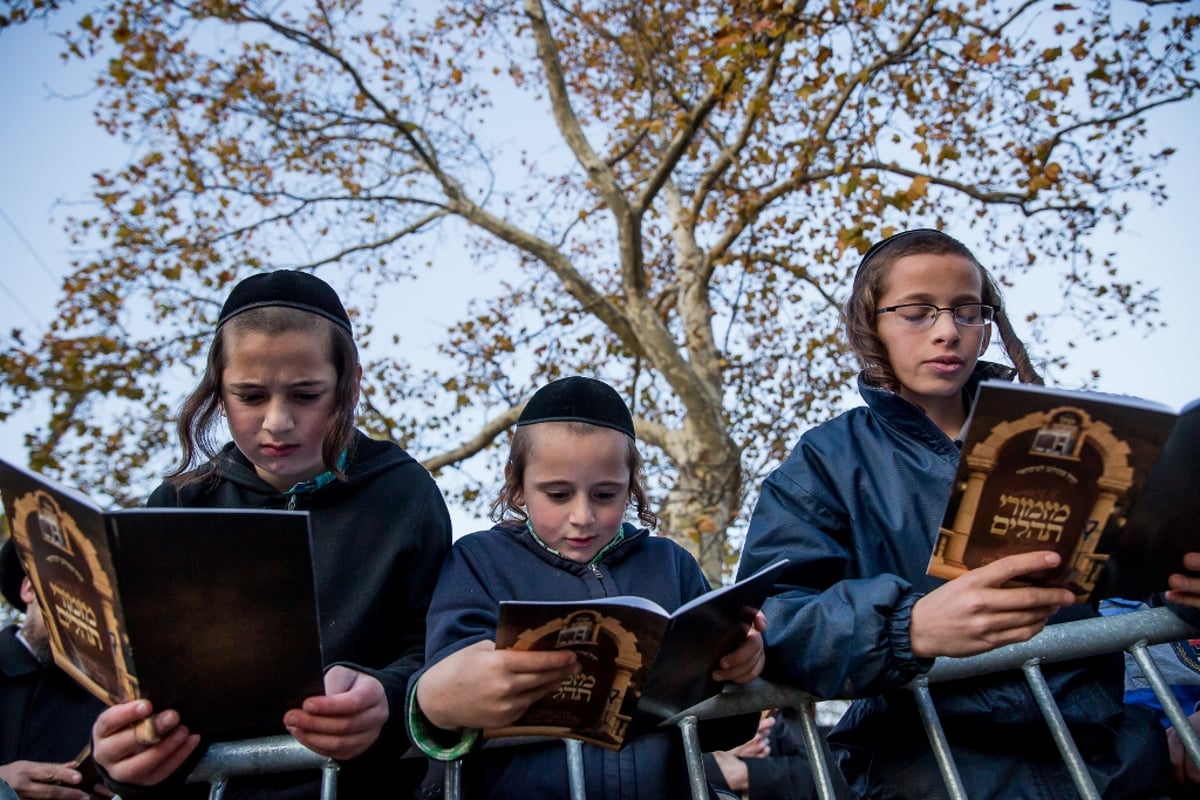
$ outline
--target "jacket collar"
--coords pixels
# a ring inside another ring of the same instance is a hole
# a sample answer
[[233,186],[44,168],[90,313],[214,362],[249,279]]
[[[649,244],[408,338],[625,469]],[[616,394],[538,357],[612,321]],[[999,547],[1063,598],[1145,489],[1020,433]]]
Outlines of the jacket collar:
[[581,563],[564,557],[543,542],[532,530],[530,526],[512,522],[500,524],[496,526],[518,541],[524,548],[534,553],[544,560],[565,571],[576,573],[582,573],[602,564],[611,565],[622,560],[633,550],[629,545],[649,535],[649,530],[640,529],[628,522],[622,523],[622,531],[588,563]]
[[[930,421],[926,414],[917,406],[896,393],[867,384],[861,372],[858,379],[859,391],[869,407],[905,435],[939,446],[956,447],[950,439]],[[964,385],[962,395],[964,406],[969,412],[981,382],[990,379],[1013,380],[1017,374],[1014,368],[994,362],[979,361]]]

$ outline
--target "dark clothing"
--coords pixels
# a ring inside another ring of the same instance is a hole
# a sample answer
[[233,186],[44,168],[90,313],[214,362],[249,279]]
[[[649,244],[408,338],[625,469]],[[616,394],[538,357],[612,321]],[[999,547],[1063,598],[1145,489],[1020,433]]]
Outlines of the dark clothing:
[[92,724],[105,705],[55,665],[41,665],[17,637],[18,626],[10,625],[0,632],[0,765],[20,760],[60,763],[73,762],[89,744]]
[[[502,525],[458,539],[444,565],[430,608],[426,666],[410,682],[410,704],[421,672],[448,655],[477,642],[495,638],[499,601],[515,599],[557,601],[633,594],[647,597],[670,611],[711,589],[694,558],[677,543],[625,524],[623,541],[590,565],[562,558],[542,546],[524,527]],[[585,792],[589,799],[652,800],[689,796],[681,733],[672,729],[637,737],[616,752],[588,744],[583,745]],[[463,797],[467,800],[561,800],[566,794],[568,783],[566,752],[562,741],[528,745],[495,740],[463,757]],[[431,732],[427,723],[414,735],[419,744]],[[409,708],[409,719],[423,719],[415,708]],[[748,739],[754,730],[752,721],[740,739]]]
[[[918,599],[944,582],[925,573],[959,458],[959,448],[916,406],[898,395],[859,383],[867,403],[805,433],[788,459],[766,479],[750,524],[738,576],[747,575],[782,556],[792,560],[763,608],[768,618],[766,677],[797,685],[819,697],[857,699],[829,737],[851,787],[870,797],[940,797],[945,791],[907,683],[930,669],[933,660],[914,657],[909,636],[912,608]],[[1054,798],[1071,789],[1070,777],[1047,733],[1029,686],[1020,673],[1004,673],[930,687],[970,798]],[[1133,711],[1123,714],[1121,652],[1088,661],[1045,665],[1044,674],[1104,797],[1156,797],[1169,795],[1166,749],[1161,734]],[[1092,606],[1080,605],[1062,610],[1051,623],[1096,614]],[[980,379],[998,366],[980,363],[964,394],[967,403]]]
[[[340,663],[378,678],[387,693],[391,715],[379,740],[362,756],[341,764],[337,787],[339,800],[377,796],[381,786],[394,796],[408,796],[419,784],[426,767],[424,759],[398,759],[410,747],[403,720],[404,694],[409,678],[422,663],[427,609],[441,562],[451,544],[451,524],[444,498],[429,473],[400,447],[359,434],[344,470],[346,480],[334,480],[311,492],[281,493],[257,476],[251,463],[230,442],[213,462],[201,468],[206,477],[181,489],[166,483],[154,490],[147,505],[167,507],[295,509],[310,512],[316,592],[326,668]],[[319,772],[306,772],[231,780],[225,797],[318,797]],[[145,793],[133,786],[117,788],[128,799]],[[176,775],[182,781],[207,743],[202,743],[193,761]],[[207,796],[208,785],[195,785],[198,797]],[[179,786],[165,787],[165,794],[178,797]]]
[[[768,731],[770,752],[768,756],[741,758],[748,771],[748,790],[740,794],[750,800],[815,800],[818,796],[799,722],[786,713],[775,712],[775,723]],[[706,753],[704,757],[705,771],[711,785],[728,790],[728,785],[721,770],[712,754]]]

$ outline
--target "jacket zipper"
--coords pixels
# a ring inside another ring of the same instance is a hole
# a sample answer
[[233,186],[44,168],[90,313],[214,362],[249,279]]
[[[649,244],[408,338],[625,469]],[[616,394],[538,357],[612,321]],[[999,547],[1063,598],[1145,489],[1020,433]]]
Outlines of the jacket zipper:
[[589,562],[588,567],[596,578],[600,585],[603,591],[603,595],[607,597],[607,591],[603,574],[597,565]]

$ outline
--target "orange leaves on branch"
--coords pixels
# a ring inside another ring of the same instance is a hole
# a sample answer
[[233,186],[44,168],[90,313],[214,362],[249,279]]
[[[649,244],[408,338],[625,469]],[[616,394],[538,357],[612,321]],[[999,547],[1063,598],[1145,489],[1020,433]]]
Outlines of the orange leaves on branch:
[[914,177],[905,193],[909,200],[917,200],[923,198],[927,195],[930,182],[930,177],[923,175],[919,175]]
[[[1153,172],[1154,159],[1136,157],[1138,107],[1175,101],[1186,81],[1170,83],[1169,47],[1134,50],[1124,44],[1144,36],[1099,38],[1089,21],[1039,0],[1005,18],[981,2],[934,5],[918,0],[846,0],[833,4],[746,0],[716,6],[681,0],[652,3],[541,3],[555,57],[542,61],[523,4],[429,4],[404,21],[348,0],[283,5],[200,0],[188,5],[106,0],[74,32],[112,63],[98,62],[102,124],[139,142],[138,163],[95,183],[101,210],[75,226],[103,239],[98,263],[130,266],[112,279],[125,300],[155,306],[173,358],[194,356],[196,326],[236,272],[291,261],[353,275],[363,321],[396,342],[376,357],[401,359],[413,340],[407,328],[391,337],[389,308],[371,294],[397,275],[396,263],[435,264],[470,294],[480,265],[503,263],[505,281],[459,322],[447,321],[433,381],[455,397],[429,392],[419,398],[448,415],[473,399],[489,410],[555,369],[602,367],[616,377],[631,373],[654,399],[642,412],[677,430],[680,420],[731,420],[708,439],[710,452],[731,440],[741,449],[720,458],[752,469],[784,452],[786,431],[828,413],[847,370],[836,337],[836,297],[844,293],[855,255],[908,220],[954,225],[980,237],[1015,218],[1003,244],[1073,240],[1088,234],[1087,210],[1063,223],[1059,209],[1096,209],[1096,218],[1124,213],[1114,195]],[[701,539],[719,533],[743,498],[730,495],[678,515]],[[96,273],[76,287],[79,323],[108,333],[120,326],[86,303]],[[372,412],[399,418],[388,402],[416,395],[382,374]],[[662,458],[669,470],[698,480],[710,466],[682,448]],[[751,398],[719,407],[694,405],[673,390],[692,380],[707,398]],[[462,264],[441,254],[451,240],[463,246]],[[552,108],[551,81],[560,79],[567,95]],[[1089,69],[1114,87],[1081,86]],[[684,382],[663,376],[696,366]],[[1051,244],[1039,268],[1061,255]]]
[[960,160],[961,154],[959,149],[954,143],[946,143],[940,148],[936,157],[936,162],[939,164]]
[[1031,171],[1027,184],[1028,191],[1033,194],[1052,188],[1060,182],[1062,174],[1062,168],[1060,164],[1054,162],[1050,162],[1040,169]]

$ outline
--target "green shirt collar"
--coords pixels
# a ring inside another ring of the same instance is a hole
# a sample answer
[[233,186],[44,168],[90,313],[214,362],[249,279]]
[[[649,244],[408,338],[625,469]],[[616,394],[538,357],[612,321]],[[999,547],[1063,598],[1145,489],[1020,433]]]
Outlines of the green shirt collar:
[[[283,494],[290,495],[307,494],[315,492],[335,479],[336,475],[334,471],[330,470],[324,472],[309,480],[297,483]],[[340,471],[344,470],[348,457],[348,450],[343,450],[338,459],[337,468]]]

